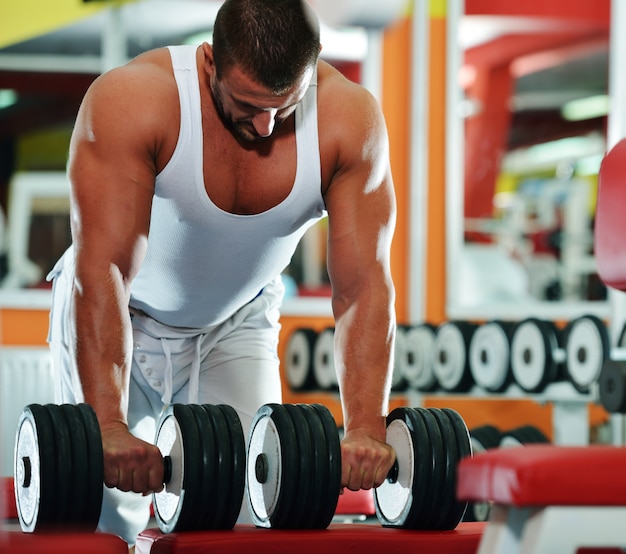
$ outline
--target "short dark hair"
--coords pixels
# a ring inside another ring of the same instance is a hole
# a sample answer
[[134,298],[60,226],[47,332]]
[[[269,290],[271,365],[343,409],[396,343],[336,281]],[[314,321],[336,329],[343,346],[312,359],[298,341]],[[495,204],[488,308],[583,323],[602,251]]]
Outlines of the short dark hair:
[[226,0],[218,11],[213,30],[213,53],[218,80],[230,68],[237,66],[260,84],[279,94],[291,87],[302,75],[305,69],[316,63],[320,49],[319,22],[313,11],[304,0]]

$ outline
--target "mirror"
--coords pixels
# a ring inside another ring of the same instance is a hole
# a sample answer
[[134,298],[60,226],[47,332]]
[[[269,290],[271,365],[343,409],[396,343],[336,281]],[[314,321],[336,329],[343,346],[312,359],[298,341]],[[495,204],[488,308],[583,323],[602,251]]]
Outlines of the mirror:
[[[601,316],[608,314],[607,291],[597,276],[593,250],[593,229],[598,168],[606,149],[606,129],[608,109],[608,78],[609,20],[602,8],[595,18],[575,19],[565,12],[539,15],[534,3],[512,6],[491,2],[498,10],[482,14],[471,0],[467,0],[459,12],[450,26],[459,42],[451,41],[450,71],[459,78],[449,84],[453,119],[449,129],[458,134],[448,152],[448,199],[459,207],[448,224],[448,317],[453,318],[518,318],[532,316],[559,319],[590,312]],[[453,161],[464,158],[464,167],[456,172]]]

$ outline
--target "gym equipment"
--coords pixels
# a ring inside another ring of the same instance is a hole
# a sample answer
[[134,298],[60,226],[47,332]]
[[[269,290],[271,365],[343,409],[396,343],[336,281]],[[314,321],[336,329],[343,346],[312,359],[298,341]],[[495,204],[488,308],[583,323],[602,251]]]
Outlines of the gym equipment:
[[478,326],[473,323],[462,321],[445,322],[438,326],[435,337],[434,356],[434,374],[440,386],[445,390],[451,392],[467,392],[474,383],[469,366],[469,358],[468,354],[472,336]]
[[335,331],[334,327],[328,327],[319,333],[314,346],[314,360],[313,365],[315,380],[319,388],[323,390],[335,390],[339,387],[334,362],[334,335]]
[[434,350],[436,326],[428,323],[423,323],[412,326],[405,331],[405,351],[407,358],[404,368],[404,376],[409,387],[418,391],[426,392],[435,390],[438,385],[434,370]]
[[[341,473],[340,449],[337,428],[330,412],[321,405],[288,405],[268,404],[258,411],[252,424],[248,449],[248,503],[254,524],[260,527],[285,529],[304,528],[326,528],[332,519],[338,499]],[[396,450],[397,462],[385,483],[373,491],[377,517],[383,526],[415,529],[452,530],[462,518],[466,504],[457,502],[454,493],[456,467],[460,459],[471,455],[469,433],[460,415],[453,410],[412,408],[396,408],[388,417],[387,442]]]
[[554,323],[534,318],[528,318],[519,322],[514,329],[511,345],[511,369],[515,382],[526,392],[542,392],[548,384],[556,381],[560,377],[563,364],[566,358],[565,350],[560,346],[561,337]]
[[541,430],[534,426],[530,425],[525,425],[503,432],[501,438],[499,446],[503,448],[512,447],[526,446],[530,444],[547,444],[551,442],[546,435]]
[[584,315],[569,322],[565,328],[563,334],[566,356],[566,370],[570,381],[577,390],[582,393],[589,392],[591,385],[598,381],[603,365],[610,358],[610,340],[608,330],[603,322],[598,317],[591,315]]
[[472,376],[476,384],[490,392],[500,392],[505,390],[512,380],[511,367],[511,339],[515,323],[495,320],[483,324],[478,327],[472,336],[469,349],[469,365]]
[[492,501],[490,515],[477,554],[513,554],[525,552],[575,554],[580,547],[622,547],[626,542],[626,529],[623,524],[626,514],[626,481],[622,478],[626,460],[626,448],[602,445],[586,446],[560,446],[536,444],[518,448],[493,449],[460,462],[458,471],[457,498],[468,501]]
[[287,382],[292,390],[297,391],[303,391],[315,389],[316,385],[314,367],[314,350],[317,337],[317,332],[310,328],[301,328],[293,331],[288,340],[286,348],[285,359],[285,370]]
[[[89,405],[42,405],[32,404],[23,409],[16,436],[14,471],[16,501],[21,529],[25,532],[68,530],[95,531],[100,515],[104,473],[101,435],[95,413]],[[239,419],[233,408],[226,406],[171,405],[162,415],[157,426],[156,444],[164,455],[165,487],[162,492],[152,495],[156,518],[160,528],[165,532],[207,528],[233,528],[243,500],[245,479],[245,438]]]
[[406,371],[406,367],[410,362],[410,357],[407,351],[407,341],[406,336],[407,328],[406,326],[398,325],[396,329],[396,333],[394,349],[394,363],[391,382],[391,390],[397,392],[406,390],[407,386],[407,382],[405,377]]
[[233,527],[239,514],[245,491],[245,439],[239,418],[232,407],[223,405],[187,405],[175,404],[169,406],[162,415],[158,423],[155,443],[160,449],[166,463],[165,485],[163,491],[153,494],[154,514],[160,529],[164,532],[169,532],[208,529],[229,529]]
[[609,360],[604,364],[599,377],[599,391],[600,403],[609,413],[626,414],[626,364],[622,361],[615,361]]

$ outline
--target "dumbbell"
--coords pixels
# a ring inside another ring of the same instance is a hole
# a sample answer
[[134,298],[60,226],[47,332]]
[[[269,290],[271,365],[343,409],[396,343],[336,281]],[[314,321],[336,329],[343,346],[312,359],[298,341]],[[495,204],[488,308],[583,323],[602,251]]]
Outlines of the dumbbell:
[[[258,527],[282,529],[327,527],[332,519],[339,498],[341,474],[341,450],[336,424],[328,409],[321,405],[289,404],[267,404],[260,409],[253,420],[248,445],[248,504],[253,521]],[[457,463],[463,458],[472,454],[469,433],[461,416],[452,409],[402,408],[393,410],[387,418],[387,442],[395,449],[397,460],[385,482],[374,490],[376,513],[381,524],[386,527],[439,530],[453,529],[462,518],[467,503],[457,502],[455,494]]]
[[[101,434],[95,413],[89,405],[43,405],[31,404],[24,409],[20,417],[16,437],[14,470],[16,500],[20,525],[24,532],[79,529],[85,531],[95,531],[100,516],[104,472]],[[164,457],[164,490],[153,494],[155,516],[160,529],[164,532],[214,528],[229,529],[235,524],[243,500],[245,481],[245,437],[238,417],[232,406],[176,405],[168,406],[159,419],[155,442]]]
[[434,374],[440,386],[448,392],[468,392],[474,383],[469,366],[469,349],[473,334],[478,326],[476,324],[464,321],[449,321],[439,325],[436,331],[434,349]]
[[327,327],[319,333],[315,341],[314,350],[313,368],[316,384],[322,390],[336,390],[338,387],[338,383],[334,360],[334,337],[335,331],[334,327]]
[[405,331],[405,345],[406,363],[403,368],[405,380],[410,388],[422,392],[432,391],[436,389],[438,385],[434,371],[433,362],[436,327],[437,326],[427,323],[413,325]]
[[472,336],[469,351],[469,365],[472,376],[477,385],[489,392],[503,392],[512,381],[511,364],[511,339],[515,324],[511,322],[495,320],[483,324],[478,327]]
[[584,315],[569,322],[561,333],[553,323],[533,318],[526,319],[518,323],[514,331],[511,348],[511,367],[515,381],[525,392],[542,392],[548,384],[565,377],[579,392],[588,392],[591,385],[598,379],[604,363],[610,355],[608,331],[600,319],[592,315]]
[[293,391],[301,391],[316,389],[316,381],[314,369],[314,354],[315,344],[318,334],[314,329],[308,328],[298,328],[291,333],[287,343],[285,355],[285,371],[287,383]]

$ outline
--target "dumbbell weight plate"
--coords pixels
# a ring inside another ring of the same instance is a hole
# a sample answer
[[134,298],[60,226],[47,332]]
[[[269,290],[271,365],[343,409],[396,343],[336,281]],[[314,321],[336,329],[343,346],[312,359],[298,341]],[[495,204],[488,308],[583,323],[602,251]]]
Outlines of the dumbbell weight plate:
[[473,323],[458,321],[460,322],[447,322],[440,325],[437,330],[435,338],[434,363],[434,372],[437,380],[444,390],[454,392],[467,392],[471,387],[473,381],[469,365],[469,358],[468,354],[471,338],[476,328]]
[[[194,519],[187,524],[189,529],[211,529],[222,513],[218,508],[223,496],[228,491],[218,490],[222,483],[218,471],[218,459],[215,455],[216,451],[224,452],[228,449],[222,444],[224,438],[215,436],[211,417],[204,406],[191,404],[186,407],[194,418],[198,430],[201,455],[199,461],[204,469],[200,474],[198,484],[198,497],[205,500],[198,503],[193,515]],[[206,501],[206,499],[214,499],[214,501]]]
[[54,502],[56,495],[56,452],[52,429],[47,412],[42,405],[32,404],[23,409],[19,420],[16,438],[14,464],[16,502],[21,529],[25,532],[35,532],[43,530],[52,523],[55,515]]
[[477,385],[490,392],[502,392],[510,382],[510,346],[512,325],[508,323],[499,321],[491,321],[479,326],[474,333],[471,340],[469,352],[469,363],[472,376]]
[[517,447],[529,444],[547,444],[550,442],[543,432],[531,425],[525,425],[510,430],[503,433],[500,443],[500,448]]
[[[221,529],[231,529],[235,524],[240,513],[245,493],[246,465],[246,450],[245,437],[241,422],[234,408],[228,405],[218,405],[217,408],[221,411],[230,440],[230,467],[229,492],[226,496],[227,502],[223,515],[222,521],[219,527]],[[220,459],[221,464],[224,465],[224,460]],[[203,407],[207,408],[208,404]]]
[[406,368],[408,361],[406,338],[406,328],[402,326],[397,326],[394,348],[394,365],[392,375],[391,389],[394,391],[402,391],[406,389],[407,382],[405,378]]
[[197,424],[191,408],[187,405],[173,404],[166,408],[158,422],[155,444],[160,450],[162,455],[171,461],[171,476],[161,492],[153,493],[153,503],[156,521],[160,529],[164,533],[194,529],[197,524],[196,511],[201,502],[208,501],[201,497],[202,492],[201,488],[203,465],[203,453]]
[[321,332],[317,337],[314,349],[314,370],[315,380],[320,389],[325,390],[331,390],[337,387],[337,377],[334,362],[334,328],[329,327]]
[[454,529],[463,518],[469,503],[457,500],[456,495],[457,473],[458,463],[463,459],[473,455],[471,442],[468,429],[463,419],[459,413],[454,410],[447,408],[442,408],[441,411],[449,420],[453,430],[456,441],[456,452],[457,458],[455,463],[453,461],[451,479],[453,483],[451,491],[451,497],[452,501],[450,510],[444,524],[449,529]]
[[248,503],[253,523],[258,527],[273,528],[283,528],[287,525],[292,506],[296,500],[296,481],[298,474],[297,440],[294,427],[291,419],[283,406],[278,404],[267,404],[258,410],[253,420],[249,437],[247,474],[248,490]]
[[20,526],[24,532],[34,532],[56,530],[93,532],[97,527],[102,499],[103,467],[101,437],[94,410],[85,404],[60,406],[31,404],[24,409],[20,417],[16,436],[14,469],[16,501]]
[[396,451],[397,475],[389,478],[373,491],[377,517],[383,526],[413,529],[418,528],[419,521],[427,500],[431,481],[432,463],[430,455],[430,439],[425,423],[416,410],[404,407],[393,409],[387,418],[387,429],[386,442]]
[[599,379],[599,391],[600,403],[607,412],[625,414],[626,412],[626,362],[620,361],[608,360],[603,366]]
[[314,351],[317,334],[313,329],[303,328],[294,330],[287,343],[285,356],[286,360],[285,368],[287,381],[291,389],[295,391],[309,390],[315,388],[314,359]]
[[428,324],[419,324],[407,330],[405,334],[405,347],[407,358],[407,362],[404,368],[404,375],[409,387],[419,391],[425,392],[434,390],[437,386],[437,380],[433,369],[434,362],[435,326]]
[[483,425],[470,430],[470,439],[472,447],[472,451],[475,453],[481,453],[491,448],[495,448],[499,446],[502,436],[502,432],[496,427],[492,425]]
[[515,381],[525,392],[541,392],[550,383],[557,380],[559,365],[564,360],[559,347],[557,330],[552,323],[534,318],[529,318],[518,323],[513,333],[511,348],[511,370]]
[[[319,519],[315,528],[322,529],[328,527],[335,513],[339,497],[341,482],[341,451],[339,434],[336,423],[329,409],[325,406],[321,404],[312,404],[311,407],[316,414],[324,432],[324,444],[327,450],[328,455],[326,459],[322,459],[324,464],[323,468],[316,472],[320,482],[322,483],[321,490],[321,507]],[[328,475],[328,479],[324,480],[324,475]]]
[[571,382],[579,392],[588,392],[591,385],[598,380],[604,362],[609,358],[610,342],[608,331],[606,327],[600,319],[591,315],[586,315],[575,319],[566,326],[564,334],[564,339],[566,354],[566,368]]
[[[311,479],[310,499],[308,505],[309,528],[316,529],[323,529],[329,525],[332,514],[327,520],[326,515],[328,511],[328,495],[327,490],[330,473],[329,460],[330,458],[324,428],[317,410],[308,404],[300,404],[299,406],[308,424],[311,441],[311,457],[314,469]],[[334,513],[336,506],[336,502],[332,512]],[[340,489],[338,484],[335,491]]]

